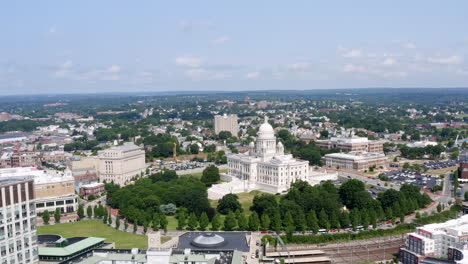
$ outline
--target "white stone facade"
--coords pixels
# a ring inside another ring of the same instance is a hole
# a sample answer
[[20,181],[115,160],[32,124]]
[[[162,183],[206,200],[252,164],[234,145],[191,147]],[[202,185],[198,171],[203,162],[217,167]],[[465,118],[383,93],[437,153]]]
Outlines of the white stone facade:
[[217,115],[214,117],[214,121],[215,133],[218,134],[222,131],[229,131],[232,135],[233,136],[237,137],[238,133],[238,116],[233,114],[231,115],[223,114],[225,115]]
[[145,153],[142,148],[130,142],[126,142],[121,146],[115,146],[98,152],[99,164],[99,178],[101,182],[113,182],[122,186],[130,182],[132,178],[138,175],[145,170],[146,166],[145,161]]
[[256,143],[251,142],[248,153],[240,154],[228,154],[228,176],[236,177],[242,181],[244,191],[248,191],[256,189],[273,193],[279,193],[287,191],[292,183],[298,180],[308,181],[309,175],[309,165],[308,161],[298,160],[294,158],[291,154],[284,154],[284,148],[281,142],[277,144],[272,126],[265,119],[265,123],[260,126]]

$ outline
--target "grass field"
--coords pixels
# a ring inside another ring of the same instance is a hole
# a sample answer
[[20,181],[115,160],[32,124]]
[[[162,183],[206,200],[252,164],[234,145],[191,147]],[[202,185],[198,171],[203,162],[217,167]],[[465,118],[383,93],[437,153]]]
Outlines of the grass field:
[[[251,208],[253,202],[253,198],[257,195],[262,194],[263,192],[255,190],[248,193],[238,193],[237,196],[239,197],[239,201],[241,204],[243,209],[246,214],[246,215],[250,215],[250,206]],[[213,208],[216,208],[218,204],[218,200],[210,200],[210,203]]]
[[[117,249],[118,248],[125,249],[136,248],[147,249],[147,236],[143,235],[135,234],[117,230],[102,223],[102,220],[83,220],[78,222],[57,224],[53,225],[41,226],[38,227],[38,234],[57,234],[66,238],[78,236],[89,236],[106,238],[106,242],[114,242]],[[162,237],[162,242],[168,241],[171,237]]]
[[451,172],[457,169],[459,167],[457,166],[454,166],[450,167],[444,168],[433,170],[428,170],[427,173],[434,174],[443,174],[449,172]]
[[[202,172],[196,172],[198,173],[183,174],[178,176],[181,177],[185,177],[183,176],[187,177],[191,176],[199,179],[202,177]],[[227,172],[227,169],[220,169],[219,171],[220,173],[224,173]]]

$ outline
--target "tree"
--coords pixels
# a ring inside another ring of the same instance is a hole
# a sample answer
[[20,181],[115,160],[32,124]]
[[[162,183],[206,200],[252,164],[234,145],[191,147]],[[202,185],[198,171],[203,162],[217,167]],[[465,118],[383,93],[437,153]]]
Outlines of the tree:
[[267,212],[271,216],[274,212],[278,211],[278,203],[274,194],[262,194],[260,195],[256,195],[253,200],[252,205],[250,208],[251,211],[255,211],[259,215],[263,215],[264,212]]
[[255,212],[254,212],[250,215],[249,220],[249,229],[252,231],[258,231],[260,223],[258,222],[260,221],[257,213]]
[[377,228],[377,216],[375,211],[372,207],[369,211],[369,222],[372,226],[374,230],[375,229]]
[[128,228],[128,221],[126,218],[124,221],[124,230],[125,232]]
[[48,224],[50,220],[50,215],[48,210],[45,210],[42,214],[42,219],[45,224]]
[[87,209],[87,216],[90,218],[94,217],[93,216],[93,210],[92,206],[88,206]]
[[197,216],[193,213],[192,212],[189,216],[188,221],[188,229],[192,231],[197,229],[198,225],[198,221]]
[[174,215],[176,213],[177,209],[176,205],[175,205],[171,203],[164,205],[160,205],[160,208],[161,212],[162,212],[167,215]]
[[121,225],[120,220],[117,216],[116,218],[116,225],[115,226],[117,230],[120,228],[120,223]]
[[196,144],[191,144],[189,147],[190,153],[193,154],[198,154],[200,150],[199,146],[197,145],[199,144],[194,143]]
[[344,205],[345,205],[350,209],[357,208],[361,209],[367,207],[372,199],[371,195],[365,190],[365,186],[363,182],[359,180],[355,179],[351,179],[347,181],[340,187],[339,192],[340,198]]
[[468,192],[467,190],[464,194],[464,200],[467,201],[468,201]]
[[146,222],[144,223],[143,224],[143,233],[146,234],[147,232],[147,227],[148,229],[147,224]]
[[184,229],[187,224],[187,220],[186,209],[184,208],[180,208],[179,212],[177,217],[178,223],[177,229],[180,230],[184,230]]
[[158,230],[160,226],[160,220],[161,216],[159,214],[155,214],[153,217],[152,223],[152,227],[154,231]]
[[283,221],[283,223],[285,227],[286,234],[288,239],[292,238],[292,235],[295,229],[295,227],[292,215],[291,214],[289,210],[285,215]]
[[269,214],[264,213],[261,217],[261,224],[262,230],[267,231],[271,228],[270,227],[271,221],[269,216],[267,215]]
[[55,212],[54,213],[54,219],[56,223],[59,223],[60,222],[61,214],[61,210],[60,208],[56,208]]
[[442,207],[440,203],[436,206],[438,207],[436,208],[438,213],[440,213],[442,211]]
[[220,179],[219,169],[215,166],[213,165],[211,165],[209,166],[203,170],[201,180],[204,183],[208,186],[210,186],[215,183],[219,181]]
[[350,216],[351,223],[352,225],[353,231],[356,231],[357,229],[357,227],[361,221],[360,213],[358,209],[356,208],[352,210],[351,209]]
[[317,213],[313,210],[310,210],[308,215],[307,218],[307,225],[309,230],[315,233],[317,233],[320,228],[319,229],[318,220],[316,214]]
[[205,231],[209,224],[209,220],[207,215],[206,212],[203,212],[200,217],[199,222],[199,228],[201,231]]
[[345,228],[346,227],[350,226],[351,223],[349,213],[346,211],[342,211],[340,214],[340,223],[341,227]]
[[166,215],[161,215],[160,218],[160,227],[165,231],[163,232],[167,232],[167,228],[168,222]]
[[221,225],[221,220],[219,214],[215,214],[212,219],[212,230],[215,231],[219,230]]
[[327,214],[325,210],[323,209],[322,209],[319,214],[319,223],[320,227],[325,229],[329,230],[331,225]]
[[227,131],[220,131],[218,135],[218,139],[223,140],[225,140],[232,137],[232,136],[231,132]]
[[136,233],[138,229],[138,224],[139,223],[135,222],[133,224],[133,233]]
[[77,212],[77,214],[79,218],[83,218],[84,216],[84,208],[82,204],[79,204]]
[[330,224],[331,228],[334,228],[339,229],[340,227],[340,223],[338,215],[336,211],[332,211],[334,212],[331,212],[329,219],[330,219]]
[[278,235],[281,231],[282,227],[282,221],[281,216],[278,210],[276,210],[273,216],[271,223],[271,227]]
[[217,207],[217,211],[225,215],[232,211],[233,213],[237,210],[241,211],[242,213],[242,207],[239,201],[238,202],[239,197],[235,194],[230,193],[225,195],[220,199]]
[[230,211],[232,212],[229,212],[225,219],[224,224],[224,230],[227,231],[232,231],[236,228],[237,224],[237,221],[234,212]]
[[108,214],[107,210],[104,209],[103,212],[103,223],[106,224],[107,224],[108,218]]
[[95,205],[93,208],[93,213],[94,217],[98,217],[99,215],[98,216],[99,211],[98,207],[99,209],[98,205]]
[[405,220],[405,215],[406,214],[402,213],[400,215],[400,223],[403,224],[404,224]]
[[237,217],[238,227],[239,230],[244,231],[248,230],[249,229],[248,220],[246,216],[242,211]]
[[108,215],[108,225],[111,226],[112,224],[112,220],[110,212]]

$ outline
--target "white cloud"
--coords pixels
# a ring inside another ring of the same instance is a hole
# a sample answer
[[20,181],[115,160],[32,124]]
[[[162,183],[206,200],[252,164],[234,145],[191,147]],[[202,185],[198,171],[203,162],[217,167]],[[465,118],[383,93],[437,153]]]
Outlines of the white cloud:
[[194,68],[185,71],[184,74],[188,77],[195,81],[208,80],[225,80],[230,78],[232,76],[228,73],[220,72],[215,72],[211,71],[201,68]]
[[370,75],[387,78],[398,77],[400,78],[405,77],[409,74],[403,71],[393,71],[383,70],[373,67],[367,67],[360,65],[348,64],[343,67],[343,71],[347,73],[357,73],[366,75]]
[[358,58],[363,57],[363,54],[361,50],[357,49],[353,49],[349,50],[343,50],[342,55],[343,57],[348,58]]
[[230,40],[231,38],[228,36],[222,36],[214,40],[214,43],[217,44],[222,44]]
[[456,72],[456,74],[466,76],[468,76],[468,70],[460,69],[459,68]]
[[75,65],[72,61],[68,60],[58,66],[58,69],[54,73],[55,78],[66,78],[74,80],[86,81],[105,80],[120,80],[121,78],[120,74],[122,70],[122,67],[118,65],[112,65],[104,69],[100,69],[88,71],[80,71]]
[[293,63],[288,65],[287,67],[288,69],[297,70],[304,70],[309,68],[310,66],[311,65],[307,62],[296,62],[298,63]]
[[381,63],[385,66],[392,66],[398,63],[397,62],[395,59],[391,58],[387,58]]
[[251,72],[247,73],[244,77],[247,79],[256,79],[260,76],[260,72]]
[[57,29],[54,27],[50,27],[52,28],[49,28],[47,32],[50,34],[54,34],[57,33]]
[[179,57],[175,59],[176,64],[183,66],[188,67],[196,68],[201,66],[203,64],[204,60],[204,59],[197,57],[190,56],[186,56],[184,57]]
[[416,47],[417,46],[413,43],[407,42],[409,43],[404,43],[403,46],[404,47],[408,49],[415,49]]
[[433,63],[441,64],[454,65],[459,64],[463,61],[461,57],[457,56],[450,56],[448,57],[429,57],[427,60],[428,62]]

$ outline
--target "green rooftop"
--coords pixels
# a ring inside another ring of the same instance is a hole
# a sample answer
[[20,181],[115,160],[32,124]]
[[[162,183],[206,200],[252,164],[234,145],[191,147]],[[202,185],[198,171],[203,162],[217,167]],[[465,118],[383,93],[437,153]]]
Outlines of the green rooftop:
[[101,246],[104,242],[106,238],[92,237],[89,237],[77,242],[64,247],[39,247],[38,250],[40,259],[45,260],[62,260],[67,259],[84,252]]

